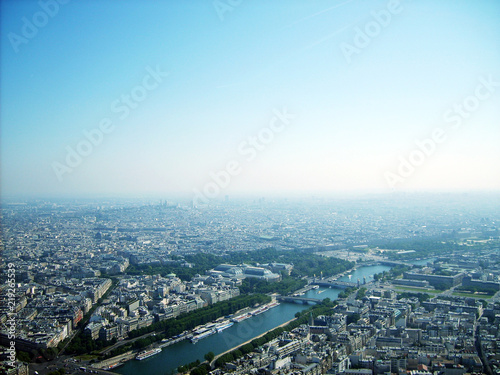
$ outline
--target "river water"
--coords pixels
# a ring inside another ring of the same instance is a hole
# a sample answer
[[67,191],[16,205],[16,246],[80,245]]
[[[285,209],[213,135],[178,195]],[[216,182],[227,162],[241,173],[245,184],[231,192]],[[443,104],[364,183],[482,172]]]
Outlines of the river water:
[[[261,314],[242,321],[223,331],[210,336],[193,344],[187,340],[178,343],[164,348],[161,353],[141,361],[133,360],[129,361],[122,366],[112,371],[125,375],[133,375],[145,373],[152,375],[163,375],[175,372],[176,368],[197,360],[204,361],[204,355],[211,351],[216,355],[241,344],[294,318],[296,313],[309,306],[297,303],[281,303],[280,305]],[[373,280],[373,275],[390,269],[392,267],[381,265],[361,267],[351,273],[351,278],[347,275],[339,279],[343,281],[349,281],[356,283],[358,279],[363,283],[363,277],[368,282]],[[335,288],[320,288],[306,292],[304,296],[310,298],[324,299],[329,297],[333,302],[342,290]]]

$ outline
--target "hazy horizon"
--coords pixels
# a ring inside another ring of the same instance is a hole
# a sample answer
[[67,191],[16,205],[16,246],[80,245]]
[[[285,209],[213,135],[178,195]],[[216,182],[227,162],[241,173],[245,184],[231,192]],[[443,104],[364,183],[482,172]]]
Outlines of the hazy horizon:
[[[250,194],[230,194],[211,199],[207,206],[219,206],[227,204],[254,203],[274,204],[287,203],[293,204],[309,202],[339,203],[360,202],[387,202],[397,204],[398,202],[419,205],[423,203],[432,206],[438,205],[461,204],[468,205],[480,202],[493,210],[500,204],[500,192],[494,191],[437,191],[387,192],[382,193],[374,191],[370,192],[333,192],[326,194],[311,192],[306,192],[282,194],[275,194],[254,192]],[[127,195],[109,194],[63,195],[48,195],[28,196],[22,195],[0,196],[0,204],[35,203],[85,204],[90,203],[94,204],[114,202],[125,205],[129,204],[140,204],[155,205],[164,203],[171,205],[192,206],[193,202],[192,194],[188,193],[182,194],[131,194]],[[199,209],[206,205],[196,205]]]

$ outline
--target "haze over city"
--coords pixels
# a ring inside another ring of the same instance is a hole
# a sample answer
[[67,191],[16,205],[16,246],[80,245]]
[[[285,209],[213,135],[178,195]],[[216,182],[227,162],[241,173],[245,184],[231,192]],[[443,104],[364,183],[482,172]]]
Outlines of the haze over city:
[[247,193],[258,194],[418,191],[499,190],[500,49],[500,4],[496,1],[367,1],[236,1],[232,3],[212,1],[167,1],[145,2],[127,0],[119,2],[55,2],[56,6],[34,1],[3,1],[1,33],[1,192],[3,197],[129,196],[179,194],[190,198],[198,191],[207,199]]

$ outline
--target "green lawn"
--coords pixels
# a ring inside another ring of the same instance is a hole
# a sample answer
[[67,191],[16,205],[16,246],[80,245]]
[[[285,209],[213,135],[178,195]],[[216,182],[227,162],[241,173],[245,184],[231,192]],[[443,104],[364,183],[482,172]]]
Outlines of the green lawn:
[[85,355],[76,356],[75,358],[85,361],[86,361],[98,358],[98,356],[89,354],[83,354]]
[[394,289],[402,291],[416,292],[432,294],[438,294],[442,291],[424,289],[422,288],[404,287],[396,286],[398,287],[394,287]]
[[494,296],[488,295],[481,295],[468,293],[454,292],[451,294],[454,296],[469,297],[481,299],[488,299],[493,297]]

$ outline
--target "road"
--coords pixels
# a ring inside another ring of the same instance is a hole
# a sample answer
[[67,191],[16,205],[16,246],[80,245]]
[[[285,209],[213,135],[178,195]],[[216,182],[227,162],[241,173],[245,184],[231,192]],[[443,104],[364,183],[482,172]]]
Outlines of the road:
[[[68,356],[62,356],[50,362],[42,363],[31,363],[29,366],[29,370],[31,375],[35,375],[35,370],[40,375],[46,375],[51,372],[63,368],[66,372],[66,374],[77,374],[90,373],[90,370],[84,371],[80,370],[81,367],[89,368],[89,364],[88,361],[83,361],[77,360]],[[103,370],[91,369],[93,374],[109,375],[115,374],[115,373]]]
[[135,338],[131,339],[127,339],[120,341],[119,341],[112,345],[103,349],[100,353],[104,355],[108,354],[108,353],[117,348],[124,345],[132,343],[140,339],[150,337],[148,336],[156,335],[156,333],[155,332],[151,332]]
[[101,369],[109,367],[111,365],[113,365],[122,361],[127,361],[133,359],[137,354],[136,352],[130,351],[115,357],[96,363],[91,366],[94,368],[99,368]]

